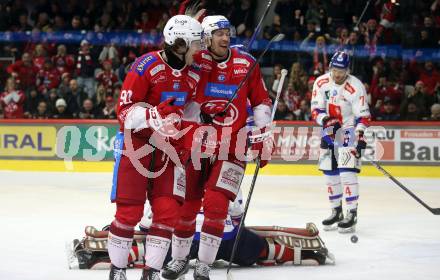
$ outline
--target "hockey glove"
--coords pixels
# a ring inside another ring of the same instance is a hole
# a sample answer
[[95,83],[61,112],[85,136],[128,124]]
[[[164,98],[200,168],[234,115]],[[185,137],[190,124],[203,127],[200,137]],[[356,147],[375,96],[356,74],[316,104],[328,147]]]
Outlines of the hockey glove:
[[173,125],[176,123],[179,123],[182,115],[182,110],[177,106],[173,105],[175,98],[171,97],[161,103],[153,108],[147,109],[146,116],[149,126],[153,129],[160,132],[166,136],[176,132],[177,128]]
[[341,128],[341,124],[337,118],[329,117],[325,117],[323,120],[323,130],[322,139],[327,143],[329,147],[333,147],[335,138],[337,131]]
[[356,145],[355,157],[359,159],[362,155],[362,150],[366,149],[367,144],[364,137],[364,133],[363,131],[359,131],[357,136]]
[[207,103],[202,104],[201,109],[200,107],[201,112],[200,114],[201,122],[205,124],[222,123],[224,122],[224,119],[226,115],[226,112],[223,112],[225,108],[223,104],[219,104],[211,103],[207,102]]
[[271,158],[274,149],[274,145],[273,134],[271,128],[267,126],[263,128],[253,130],[251,135],[249,136],[249,140],[251,144],[251,148],[255,155],[262,157],[260,159],[260,167],[262,168],[267,165]]

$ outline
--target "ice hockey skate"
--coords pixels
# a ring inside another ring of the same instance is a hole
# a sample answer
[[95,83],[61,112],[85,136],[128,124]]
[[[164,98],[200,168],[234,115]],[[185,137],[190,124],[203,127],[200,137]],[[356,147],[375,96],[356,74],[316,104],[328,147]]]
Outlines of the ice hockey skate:
[[151,268],[146,269],[144,268],[142,272],[142,276],[140,280],[160,280],[160,274],[159,270],[158,270]]
[[167,279],[174,280],[176,279],[181,280],[185,279],[185,274],[188,272],[189,268],[189,260],[188,258],[183,260],[178,260],[174,259],[169,262],[165,267],[162,272],[162,278]]
[[326,219],[322,221],[323,227],[324,225],[324,230],[327,231],[336,230],[337,228],[337,223],[341,222],[344,218],[342,210],[342,206],[338,206],[338,207],[332,209],[332,214]]
[[210,280],[209,275],[210,269],[209,265],[205,264],[206,263],[201,262],[197,259],[196,264],[195,262],[194,272],[193,277],[194,275],[194,280]]
[[355,232],[355,230],[357,222],[357,209],[353,209],[348,211],[346,216],[342,221],[338,223],[338,231],[341,233],[350,233]]
[[116,267],[117,266],[112,265],[111,268],[109,278],[109,280],[127,280],[126,274],[126,270],[125,268],[121,269]]

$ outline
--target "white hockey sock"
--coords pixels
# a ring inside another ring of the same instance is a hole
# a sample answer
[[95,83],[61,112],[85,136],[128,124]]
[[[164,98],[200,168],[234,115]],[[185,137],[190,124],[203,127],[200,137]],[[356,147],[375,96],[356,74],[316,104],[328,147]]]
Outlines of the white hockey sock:
[[329,198],[330,203],[332,208],[335,208],[341,205],[342,198],[343,196],[341,183],[339,175],[325,175],[327,190]]
[[108,252],[112,264],[119,268],[126,268],[128,262],[128,258],[130,251],[132,247],[132,242],[133,238],[126,238],[117,236],[109,232],[108,237],[108,244],[107,242]]
[[159,270],[162,268],[163,264],[169,248],[171,241],[170,239],[162,237],[150,235],[147,235],[146,240],[146,245],[145,262],[146,266]]
[[358,205],[359,193],[359,187],[357,173],[353,172],[340,172],[341,182],[344,188],[344,195],[347,207],[347,211],[348,210],[356,209]]
[[173,234],[172,241],[172,258],[175,259],[179,260],[183,260],[189,255],[191,246],[193,239],[194,235],[188,238],[181,238],[174,235]]
[[204,232],[200,232],[200,242],[198,254],[198,259],[202,262],[209,265],[213,263],[215,260],[222,238]]

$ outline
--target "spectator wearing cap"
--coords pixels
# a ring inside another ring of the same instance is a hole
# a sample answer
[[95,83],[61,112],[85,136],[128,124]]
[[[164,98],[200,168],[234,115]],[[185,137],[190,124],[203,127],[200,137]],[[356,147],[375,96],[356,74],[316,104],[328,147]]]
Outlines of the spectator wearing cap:
[[98,113],[96,111],[94,107],[93,101],[90,99],[85,99],[83,102],[81,110],[79,114],[79,118],[82,119],[95,119],[98,117]]
[[94,94],[94,73],[95,67],[94,60],[90,51],[90,45],[88,41],[82,40],[80,45],[80,49],[78,53],[76,66],[76,70],[78,85],[82,87],[89,97],[92,98]]
[[38,73],[36,79],[36,84],[38,91],[47,97],[49,92],[51,89],[55,89],[58,87],[60,80],[60,75],[57,69],[53,67],[52,61],[48,58],[47,58],[44,63],[43,67]]
[[395,121],[399,120],[400,115],[396,112],[396,108],[395,105],[389,97],[385,97],[382,108],[373,115],[377,116],[374,118],[379,121]]
[[55,111],[51,118],[56,119],[71,119],[72,117],[72,116],[67,110],[67,106],[66,101],[62,98],[60,98],[56,101],[55,106]]
[[73,79],[69,82],[70,91],[69,89],[69,91],[66,99],[65,100],[67,104],[67,109],[70,114],[72,114],[73,118],[78,118],[83,104],[84,100],[87,99],[87,95],[79,86],[77,80]]
[[102,64],[103,66],[102,70],[97,73],[96,78],[96,82],[103,85],[107,93],[107,95],[111,95],[113,91],[113,87],[118,81],[118,79],[116,75],[112,69],[112,63],[110,60],[104,60]]
[[5,91],[0,94],[0,105],[4,113],[4,118],[9,119],[24,118],[24,103],[26,98],[24,92],[16,89],[15,78],[9,77],[6,82]]
[[12,64],[7,67],[7,72],[13,76],[23,89],[27,89],[35,86],[36,76],[39,70],[36,66],[33,65],[31,55],[26,52],[22,55],[21,59]]
[[432,105],[430,109],[431,113],[430,120],[433,121],[440,121],[440,104],[438,103],[436,103]]
[[116,119],[116,108],[114,100],[112,96],[107,96],[105,100],[105,106],[102,110],[101,108],[101,113],[99,117],[103,119]]

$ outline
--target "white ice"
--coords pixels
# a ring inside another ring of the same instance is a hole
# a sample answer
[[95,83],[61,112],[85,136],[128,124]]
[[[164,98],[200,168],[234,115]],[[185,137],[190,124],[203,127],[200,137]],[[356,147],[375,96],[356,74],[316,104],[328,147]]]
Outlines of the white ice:
[[[108,271],[69,270],[66,261],[64,243],[83,236],[83,230],[86,225],[102,226],[111,222],[114,214],[114,206],[109,201],[111,173],[32,173],[0,171],[0,280],[26,280],[72,279],[91,280],[108,279]],[[440,216],[434,216],[385,177],[360,177],[361,189],[357,234],[359,241],[355,244],[350,242],[350,235],[343,235],[336,232],[321,232],[321,236],[336,259],[336,265],[316,267],[298,267],[292,266],[257,268],[233,268],[234,279],[268,279],[272,280],[291,279],[394,279],[398,280],[411,279],[440,279]],[[301,227],[308,222],[314,222],[320,227],[320,221],[330,213],[326,191],[321,177],[261,176],[257,182],[247,219],[247,225],[275,225]],[[400,178],[406,185],[430,205],[440,208],[440,179],[418,179]],[[226,279],[225,269],[213,269],[211,279]],[[141,270],[130,270],[127,278],[139,280]],[[243,189],[246,196],[252,178],[248,177],[243,181]]]

